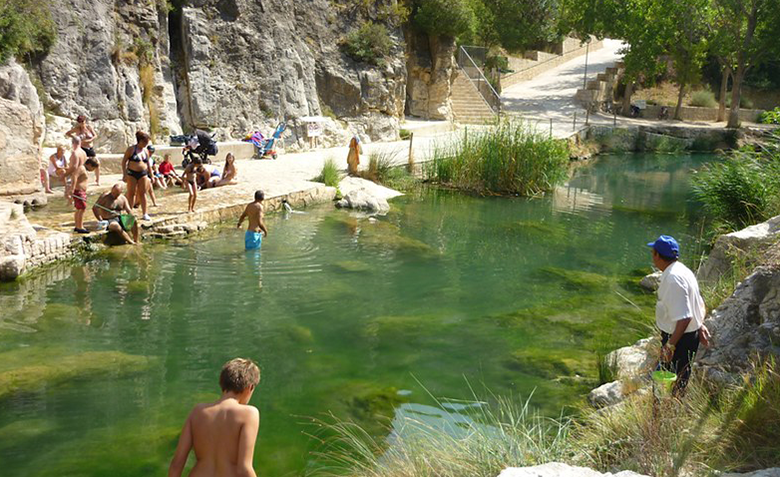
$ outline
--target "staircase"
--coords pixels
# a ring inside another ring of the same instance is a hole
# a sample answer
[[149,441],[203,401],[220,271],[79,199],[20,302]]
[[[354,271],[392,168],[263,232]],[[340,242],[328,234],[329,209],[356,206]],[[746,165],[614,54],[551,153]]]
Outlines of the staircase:
[[455,120],[461,123],[476,124],[482,124],[494,120],[497,115],[479,92],[473,82],[460,71],[458,72],[452,86],[451,93],[452,109]]

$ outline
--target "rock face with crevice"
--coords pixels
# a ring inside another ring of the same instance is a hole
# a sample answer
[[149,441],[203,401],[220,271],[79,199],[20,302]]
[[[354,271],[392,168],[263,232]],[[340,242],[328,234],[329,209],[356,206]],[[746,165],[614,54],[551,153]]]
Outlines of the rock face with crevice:
[[407,110],[410,115],[433,120],[452,120],[452,107],[450,98],[456,65],[454,61],[454,56],[457,46],[453,38],[438,38],[411,31],[407,35],[407,53],[408,57],[407,66],[408,73],[407,90]]
[[37,193],[41,187],[39,178],[40,150],[36,143],[34,133],[34,121],[29,109],[21,103],[0,98],[0,172],[0,196],[14,196]]

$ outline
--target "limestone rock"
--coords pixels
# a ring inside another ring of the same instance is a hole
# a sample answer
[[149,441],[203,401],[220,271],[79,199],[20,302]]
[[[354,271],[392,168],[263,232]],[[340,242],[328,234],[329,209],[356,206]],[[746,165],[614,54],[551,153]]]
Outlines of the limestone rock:
[[612,381],[614,382],[606,383],[594,389],[589,393],[587,398],[589,403],[594,407],[598,408],[610,406],[618,403],[624,398],[623,387],[623,383],[619,381]]
[[5,256],[0,256],[0,281],[10,281],[14,280],[23,273],[25,265],[25,259],[24,255],[7,255]]
[[780,215],[766,221],[729,234],[721,235],[717,240],[707,260],[702,266],[698,274],[698,280],[707,283],[715,283],[719,277],[730,270],[732,265],[732,257],[736,254],[762,249],[772,244],[780,232]]
[[616,377],[622,380],[627,380],[644,374],[650,372],[656,361],[656,357],[653,349],[658,346],[657,340],[653,338],[646,338],[636,342],[635,344],[618,349],[608,354],[606,359],[616,367]]
[[513,468],[505,468],[499,475],[499,477],[647,477],[631,471],[623,471],[615,474],[611,473],[601,473],[591,469],[583,467],[572,466],[565,464],[555,462],[531,467]]
[[37,91],[25,69],[21,66],[12,58],[6,65],[0,67],[0,97],[22,104],[29,110],[32,119],[33,129],[33,142],[37,147],[41,147],[45,124],[44,112],[43,107],[39,99]]
[[38,192],[41,188],[39,176],[40,162],[40,150],[36,142],[33,118],[28,108],[20,103],[6,99],[0,98],[0,172],[0,196],[30,194]]
[[722,474],[721,477],[780,477],[780,467],[776,467],[774,468],[770,468],[748,473],[730,473]]
[[407,110],[409,114],[427,119],[444,120],[452,120],[452,108],[450,98],[453,76],[455,69],[454,56],[457,46],[454,39],[443,39],[431,37],[423,33],[408,32],[407,49]]
[[649,274],[640,280],[640,286],[649,291],[655,292],[659,289],[662,272],[657,270],[656,272]]
[[366,211],[374,213],[386,213],[389,209],[389,205],[386,199],[374,195],[367,189],[362,188],[353,190],[344,196],[345,197],[336,203],[337,208],[346,208]]
[[709,319],[704,321],[712,335],[713,347],[700,353],[696,360],[704,366],[715,367],[733,373],[741,372],[749,368],[751,357],[757,354],[780,356],[780,270],[768,267],[758,267],[751,275],[738,285],[733,295],[723,302],[721,306],[712,312]]
[[346,195],[355,190],[360,189],[364,189],[374,196],[387,200],[404,195],[403,193],[383,186],[368,180],[356,177],[346,177],[340,181],[338,187],[342,194]]

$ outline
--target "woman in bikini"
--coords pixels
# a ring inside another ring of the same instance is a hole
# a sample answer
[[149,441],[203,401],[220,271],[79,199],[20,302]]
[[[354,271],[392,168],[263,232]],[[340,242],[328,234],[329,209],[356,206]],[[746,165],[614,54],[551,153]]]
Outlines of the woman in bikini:
[[152,220],[147,213],[146,191],[149,186],[149,175],[150,171],[149,162],[149,154],[146,148],[149,144],[150,138],[148,134],[139,130],[136,134],[137,143],[126,150],[122,162],[122,169],[127,185],[127,197],[130,203],[131,208],[135,206],[136,202],[140,203],[144,220]]
[[[76,125],[64,135],[69,139],[77,135],[81,140],[81,147],[88,157],[94,158],[99,163],[94,150],[93,143],[97,136],[92,126],[87,123],[87,118],[83,115],[79,115],[76,119]],[[95,175],[95,183],[99,185],[100,172],[99,164],[98,167],[94,169]]]
[[222,186],[236,183],[237,171],[235,164],[235,157],[232,153],[228,153],[226,157],[226,161],[223,170],[222,177],[216,184],[216,186]]
[[51,186],[51,180],[56,177],[63,181],[65,188],[65,194],[67,198],[69,196],[66,177],[65,177],[68,164],[64,146],[61,145],[57,147],[56,152],[49,157],[48,165],[47,168],[43,169],[41,174],[42,182],[45,188],[45,193],[53,193]]

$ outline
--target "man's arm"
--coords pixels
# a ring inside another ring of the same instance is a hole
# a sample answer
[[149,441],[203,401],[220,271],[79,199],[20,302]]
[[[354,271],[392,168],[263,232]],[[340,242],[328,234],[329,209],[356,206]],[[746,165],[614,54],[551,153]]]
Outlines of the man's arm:
[[237,463],[237,477],[257,477],[253,467],[253,454],[259,426],[259,411],[254,406],[247,406],[248,416],[247,420],[242,427],[239,436]]
[[92,210],[93,214],[98,221],[102,221],[103,219],[100,214],[98,205],[100,204],[100,198],[93,206],[91,210]]
[[242,213],[239,219],[237,224],[237,228],[240,228],[247,215],[246,208]]
[[259,221],[258,223],[260,228],[264,235],[264,237],[268,237],[268,230],[265,224],[264,223],[264,215],[262,211],[259,214]]
[[665,362],[670,362],[674,353],[674,349],[684,333],[692,318],[685,318],[677,321],[674,332],[669,339],[666,346],[662,347],[661,360]]
[[192,447],[192,435],[190,419],[192,414],[189,415],[185,423],[178,442],[174,456],[169,466],[168,477],[181,477],[188,455]]

